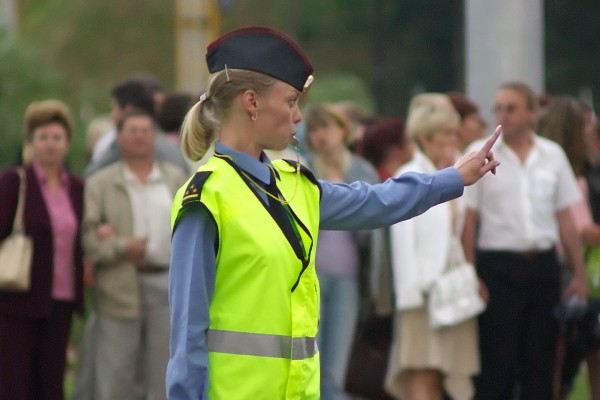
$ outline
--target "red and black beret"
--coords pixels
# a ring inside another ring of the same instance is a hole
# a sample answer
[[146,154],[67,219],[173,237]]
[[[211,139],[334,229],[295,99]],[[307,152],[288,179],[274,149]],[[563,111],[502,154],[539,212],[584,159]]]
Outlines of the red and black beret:
[[304,91],[311,84],[313,68],[301,49],[292,39],[282,33],[266,27],[245,27],[226,33],[208,45],[206,57],[209,72],[213,73],[226,69],[245,69],[263,73],[290,84],[299,91]]

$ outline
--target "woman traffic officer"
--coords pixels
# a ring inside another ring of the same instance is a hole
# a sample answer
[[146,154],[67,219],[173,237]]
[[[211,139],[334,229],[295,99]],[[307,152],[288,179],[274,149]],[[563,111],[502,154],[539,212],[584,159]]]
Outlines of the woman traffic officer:
[[263,149],[283,150],[291,143],[301,115],[297,102],[312,81],[312,66],[298,45],[284,34],[266,27],[250,27],[233,30],[208,45],[206,59],[210,73],[206,92],[189,112],[182,128],[182,150],[190,160],[198,161],[215,141],[215,153],[181,189],[174,201],[170,296],[172,318],[171,351],[167,374],[168,399],[319,399],[319,352],[315,342],[319,318],[319,288],[314,262],[319,229],[350,230],[382,227],[418,215],[434,205],[461,196],[464,186],[473,183],[497,166],[490,149],[499,134],[499,129],[479,152],[469,153],[453,166],[429,175],[410,173],[377,185],[332,183],[315,179],[312,173],[297,162],[268,159]]

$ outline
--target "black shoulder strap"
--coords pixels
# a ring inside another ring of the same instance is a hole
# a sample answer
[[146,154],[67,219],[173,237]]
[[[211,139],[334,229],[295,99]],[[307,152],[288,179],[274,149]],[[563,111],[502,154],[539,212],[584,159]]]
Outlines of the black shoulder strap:
[[[300,163],[300,169],[301,173],[307,177],[312,183],[320,187],[320,185],[317,179],[314,174],[311,170]],[[286,162],[293,167],[296,168],[298,164],[298,162],[293,160],[284,159],[285,163]]]
[[203,186],[210,175],[211,175],[212,171],[199,171],[193,176],[188,185],[183,196],[182,201],[182,208],[191,203],[200,202],[201,195]]
[[[198,171],[192,178],[187,186],[182,199],[182,203],[177,220],[184,213],[197,207],[205,209],[210,219],[210,222],[215,226],[215,230],[218,230],[218,226],[212,215],[205,205],[200,202],[201,195],[203,186],[213,171]],[[218,235],[217,233],[214,245],[215,254],[217,254],[219,246]],[[173,228],[174,233],[177,226],[177,222]]]

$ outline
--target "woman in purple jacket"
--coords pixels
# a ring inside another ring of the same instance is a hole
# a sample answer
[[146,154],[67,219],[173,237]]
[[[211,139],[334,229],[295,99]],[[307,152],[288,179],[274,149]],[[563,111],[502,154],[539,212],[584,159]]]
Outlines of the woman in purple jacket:
[[[24,232],[33,239],[33,252],[30,289],[23,292],[0,291],[0,399],[22,400],[35,399],[63,399],[63,380],[66,361],[65,357],[73,311],[82,311],[82,253],[79,230],[82,217],[83,181],[67,172],[64,165],[73,131],[71,113],[65,104],[55,99],[31,103],[25,114],[24,133],[26,142],[32,150],[33,158],[32,164],[24,168],[26,183],[26,198],[24,210]],[[0,175],[0,241],[10,234],[16,211],[20,181],[17,169],[13,168],[6,171]]]

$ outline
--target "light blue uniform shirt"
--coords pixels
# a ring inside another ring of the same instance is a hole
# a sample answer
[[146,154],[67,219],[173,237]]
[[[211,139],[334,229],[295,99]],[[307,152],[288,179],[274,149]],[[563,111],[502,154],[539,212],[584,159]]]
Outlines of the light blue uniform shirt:
[[[180,219],[172,238],[172,253],[170,265],[170,283],[169,294],[171,313],[170,359],[168,365],[166,381],[168,398],[172,400],[206,399],[208,390],[208,353],[205,336],[209,326],[209,308],[214,289],[216,272],[215,255],[216,227],[204,208],[195,208]],[[387,226],[423,213],[432,206],[462,196],[464,184],[457,170],[451,167],[432,174],[408,173],[375,185],[358,182],[350,184],[319,181],[321,188],[320,213],[320,230],[362,230]],[[262,162],[246,154],[233,150],[220,143],[216,143],[216,152],[230,156],[236,165],[256,178],[257,182],[266,185],[270,182],[269,166],[270,161],[263,153]],[[265,200],[265,194],[259,191],[259,195]]]

